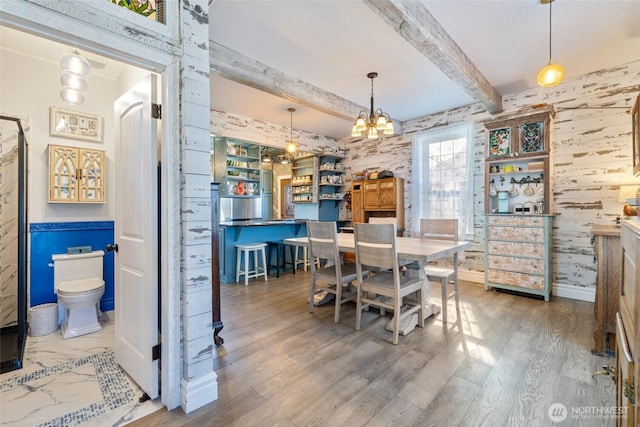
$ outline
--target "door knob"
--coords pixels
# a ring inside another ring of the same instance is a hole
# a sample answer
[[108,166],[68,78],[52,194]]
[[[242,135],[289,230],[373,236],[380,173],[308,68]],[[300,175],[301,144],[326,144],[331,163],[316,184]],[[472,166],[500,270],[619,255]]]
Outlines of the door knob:
[[106,249],[107,252],[111,252],[113,251],[118,252],[118,244],[116,243],[114,244],[107,244]]

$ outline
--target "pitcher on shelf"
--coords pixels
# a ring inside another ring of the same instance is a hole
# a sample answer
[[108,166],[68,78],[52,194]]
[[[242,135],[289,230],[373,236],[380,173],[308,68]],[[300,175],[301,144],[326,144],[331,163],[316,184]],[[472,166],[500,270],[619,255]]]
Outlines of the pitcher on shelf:
[[245,193],[245,189],[244,184],[241,180],[237,185],[237,194],[240,195],[244,195]]

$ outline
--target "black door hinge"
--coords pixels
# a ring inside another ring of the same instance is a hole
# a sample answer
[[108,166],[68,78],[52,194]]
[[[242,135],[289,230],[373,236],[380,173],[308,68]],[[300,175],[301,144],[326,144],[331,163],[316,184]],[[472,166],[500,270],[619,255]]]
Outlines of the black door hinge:
[[152,347],[152,359],[153,361],[158,360],[160,359],[161,353],[161,346],[162,345],[158,344]]
[[161,119],[161,104],[157,104],[153,103],[151,105],[151,112],[152,118],[157,119]]

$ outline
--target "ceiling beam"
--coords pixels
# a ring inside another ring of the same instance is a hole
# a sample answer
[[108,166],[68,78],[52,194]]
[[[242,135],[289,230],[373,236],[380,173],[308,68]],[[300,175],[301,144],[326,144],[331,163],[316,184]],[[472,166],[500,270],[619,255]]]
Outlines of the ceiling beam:
[[366,108],[294,77],[286,74],[209,39],[210,72],[224,78],[314,109],[339,118],[351,121],[357,117],[361,110],[367,110]]
[[408,42],[434,64],[469,95],[484,106],[489,113],[495,114],[503,110],[501,96],[439,23],[430,13],[421,1],[410,0],[361,0]]

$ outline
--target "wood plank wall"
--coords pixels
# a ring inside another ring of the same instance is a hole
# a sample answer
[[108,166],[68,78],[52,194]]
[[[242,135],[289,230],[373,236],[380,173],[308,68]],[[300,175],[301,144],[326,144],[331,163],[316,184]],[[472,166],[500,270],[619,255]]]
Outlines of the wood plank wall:
[[[594,107],[629,107],[640,92],[640,60],[631,63],[566,80],[557,87],[548,89],[536,88],[519,94],[503,97],[505,113],[522,110],[532,111],[530,106],[543,103],[552,104],[557,112],[552,128],[551,147],[552,182],[554,213],[558,216],[554,219],[553,258],[553,284],[580,287],[595,287],[595,266],[589,231],[594,224],[611,224],[622,211],[622,205],[617,201],[620,184],[640,184],[632,175],[631,116],[623,109],[590,109]],[[347,153],[347,159],[344,163],[349,173],[365,169],[372,170],[388,169],[405,179],[405,218],[408,230],[412,229],[411,218],[411,142],[413,137],[422,132],[444,126],[473,121],[476,125],[476,134],[474,178],[474,219],[475,233],[472,248],[466,252],[463,268],[480,272],[484,271],[484,164],[487,135],[486,129],[477,122],[492,117],[477,104],[409,121],[403,123],[405,133],[401,136],[374,140],[347,138],[340,141]]]
[[[589,231],[594,224],[611,224],[622,211],[622,205],[617,201],[620,184],[640,184],[632,175],[631,116],[623,109],[596,109],[592,107],[629,107],[640,92],[640,60],[567,80],[552,89],[535,88],[525,92],[503,97],[505,113],[533,111],[530,106],[546,103],[554,105],[556,116],[552,126],[551,155],[553,202],[555,212],[553,247],[553,285],[593,288],[595,284],[595,266]],[[484,160],[486,156],[487,131],[479,122],[491,117],[478,103],[404,122],[404,135],[382,138],[371,141],[365,138],[344,138],[338,142],[346,151],[347,159],[343,162],[347,171],[346,178],[349,187],[353,171],[390,169],[397,176],[405,179],[405,219],[408,229],[412,229],[411,218],[411,144],[412,138],[421,132],[445,126],[468,122],[476,122],[474,181],[474,221],[475,233],[471,249],[465,252],[462,268],[482,273],[484,269]],[[211,111],[211,132],[283,147],[288,137],[288,128],[221,111]],[[336,144],[333,139],[294,130],[294,140],[298,135],[301,150],[311,151],[319,146]],[[341,218],[351,217],[342,204]]]

